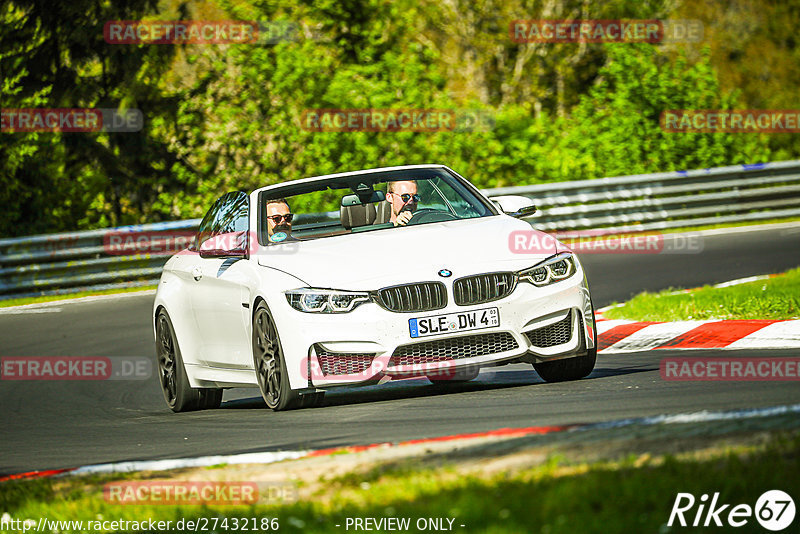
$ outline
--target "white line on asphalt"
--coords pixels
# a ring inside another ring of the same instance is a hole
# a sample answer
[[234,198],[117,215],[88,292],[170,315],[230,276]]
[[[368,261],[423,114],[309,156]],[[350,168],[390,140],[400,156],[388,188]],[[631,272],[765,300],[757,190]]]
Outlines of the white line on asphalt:
[[[305,450],[303,451],[290,451],[251,453],[222,456],[210,456],[195,458],[169,459],[150,461],[137,461],[91,465],[78,468],[65,473],[66,476],[139,471],[155,471],[194,467],[204,467],[222,464],[263,464],[304,458],[314,451]],[[751,409],[738,409],[726,411],[703,411],[623,419],[577,425],[566,432],[578,432],[590,430],[617,428],[631,426],[650,426],[664,424],[682,424],[726,420],[749,419],[800,413],[800,404],[793,404]]]
[[714,285],[713,288],[722,288],[729,287],[751,282],[768,279],[774,276],[768,274],[766,275],[761,275],[748,277],[729,281]]
[[[777,230],[796,229],[800,230],[800,221],[784,223],[775,223],[759,225],[737,227],[710,229],[706,230],[694,231],[676,232],[670,234],[679,234],[683,233],[688,234],[705,236],[720,235],[761,231]],[[665,236],[670,235],[665,232]]]
[[0,310],[26,310],[44,308],[55,306],[60,306],[68,304],[83,303],[90,303],[99,301],[112,300],[129,297],[146,296],[155,296],[156,290],[148,290],[128,292],[105,295],[98,295],[58,300],[53,301],[0,308]]
[[0,308],[0,315],[34,314],[47,313],[54,313],[61,312],[62,308],[58,307],[38,308],[21,309],[21,307],[11,307],[7,308]]
[[308,454],[308,451],[280,451],[278,452],[266,452],[229,455],[208,456],[195,458],[170,459],[147,461],[135,461],[92,465],[81,467],[70,472],[69,475],[75,475],[140,471],[158,471],[196,467],[205,467],[223,464],[267,464],[284,460],[300,458]]
[[606,428],[614,428],[633,425],[646,425],[691,423],[724,420],[744,419],[782,415],[792,413],[800,413],[800,404],[795,404],[753,409],[744,409],[725,411],[703,411],[679,414],[669,414],[640,418],[634,418],[591,424],[577,428],[573,431]]

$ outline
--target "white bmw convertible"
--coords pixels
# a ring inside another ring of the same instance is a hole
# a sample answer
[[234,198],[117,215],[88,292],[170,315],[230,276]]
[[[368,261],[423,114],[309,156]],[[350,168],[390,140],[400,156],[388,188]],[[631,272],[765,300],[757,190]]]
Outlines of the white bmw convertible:
[[[359,171],[304,179],[260,188],[250,193],[230,192],[218,199],[203,218],[192,247],[171,257],[163,269],[152,312],[160,381],[167,404],[175,412],[219,407],[225,388],[258,387],[269,409],[279,410],[318,405],[328,388],[421,377],[440,383],[475,379],[481,368],[524,362],[530,363],[545,381],[575,380],[589,375],[596,363],[596,327],[588,285],[578,258],[568,248],[519,219],[536,211],[529,198],[510,196],[488,198],[455,171],[441,165],[419,165]],[[521,253],[510,246],[513,233],[539,238],[540,246]]]

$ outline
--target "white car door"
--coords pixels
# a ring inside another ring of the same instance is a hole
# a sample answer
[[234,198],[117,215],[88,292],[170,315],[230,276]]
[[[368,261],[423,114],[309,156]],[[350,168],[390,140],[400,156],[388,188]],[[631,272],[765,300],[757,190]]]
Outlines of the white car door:
[[199,256],[192,272],[192,308],[198,328],[203,363],[213,367],[241,369],[254,367],[250,346],[250,312],[248,308],[250,268],[244,253],[247,249],[248,197],[244,192],[227,193],[218,200],[201,225],[198,235],[198,246]]

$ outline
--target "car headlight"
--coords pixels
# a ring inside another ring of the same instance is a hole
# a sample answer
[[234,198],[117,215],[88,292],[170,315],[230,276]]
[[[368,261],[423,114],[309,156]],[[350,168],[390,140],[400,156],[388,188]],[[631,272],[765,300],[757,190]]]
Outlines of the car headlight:
[[538,286],[543,286],[563,280],[570,277],[577,271],[576,264],[576,260],[571,253],[560,253],[530,268],[517,272],[516,274],[519,281],[528,282]]
[[310,313],[344,313],[349,312],[359,305],[370,300],[369,294],[365,292],[357,292],[322,289],[306,288],[284,291],[288,303],[294,308],[300,311]]

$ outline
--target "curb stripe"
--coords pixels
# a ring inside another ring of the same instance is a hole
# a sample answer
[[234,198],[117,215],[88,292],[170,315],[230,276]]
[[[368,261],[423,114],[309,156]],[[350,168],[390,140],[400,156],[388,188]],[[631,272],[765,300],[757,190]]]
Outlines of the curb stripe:
[[[249,453],[236,455],[162,460],[148,463],[162,462],[173,466],[179,464],[196,466],[201,465],[214,465],[223,457],[231,464],[256,463],[272,463],[255,461],[258,455],[284,455],[285,459],[298,459],[330,455],[336,452],[344,453],[359,452],[380,447],[389,447],[490,436],[513,436],[538,435],[571,431],[600,430],[638,425],[646,426],[693,423],[723,420],[737,420],[800,413],[800,404],[792,404],[750,409],[738,409],[711,412],[704,411],[622,419],[591,423],[581,423],[566,425],[515,428],[504,428],[485,432],[461,434],[405,441],[397,443],[382,443],[308,451],[284,451],[277,453]],[[7,476],[0,478],[0,482],[28,478],[39,478],[69,474],[82,474],[101,472],[96,469],[103,466],[105,473],[123,472],[120,466],[126,467],[137,462],[124,462],[116,464],[104,464],[77,468],[30,472]],[[177,467],[165,467],[161,469],[174,469]]]
[[800,348],[800,320],[793,320],[791,321],[780,321],[765,327],[730,344],[727,348]]
[[503,428],[490,431],[475,433],[469,433],[450,435],[432,438],[426,438],[404,441],[396,443],[387,442],[374,444],[331,448],[312,451],[306,456],[311,457],[327,456],[334,454],[360,452],[376,448],[402,446],[444,442],[456,440],[478,438],[483,437],[508,436],[541,435],[556,432],[560,432],[579,427],[580,425],[559,425],[557,426],[547,426],[516,428]]
[[672,348],[723,348],[742,338],[776,322],[775,320],[739,320],[737,321],[724,321],[707,323],[697,327],[657,347],[657,349]]
[[707,321],[684,321],[686,322],[664,323],[654,323],[618,341],[608,348],[605,352],[610,353],[642,351],[656,348],[673,339],[707,323]]
[[623,320],[607,320],[597,323],[598,338],[601,337],[608,331],[619,325],[625,325],[633,323],[635,321]]
[[68,473],[76,470],[76,468],[67,468],[65,469],[58,469],[37,471],[33,471],[8,475],[0,477],[0,483],[15,480],[22,480],[46,478]]

